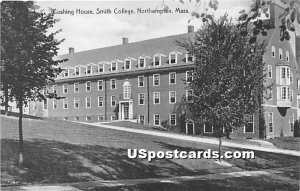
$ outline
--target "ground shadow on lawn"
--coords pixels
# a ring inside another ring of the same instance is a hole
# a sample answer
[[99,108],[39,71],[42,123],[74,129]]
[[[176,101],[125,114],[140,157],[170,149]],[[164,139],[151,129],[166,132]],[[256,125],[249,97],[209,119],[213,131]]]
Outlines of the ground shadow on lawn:
[[54,141],[38,139],[30,141],[24,141],[24,170],[18,170],[16,161],[18,157],[18,141],[11,139],[1,139],[1,153],[2,157],[1,164],[1,181],[2,185],[9,185],[55,183],[63,183],[102,180],[121,179],[147,178],[164,177],[188,175],[194,174],[195,172],[170,160],[166,159],[149,162],[145,159],[130,159],[127,155],[127,149],[104,147],[100,146],[76,145]]

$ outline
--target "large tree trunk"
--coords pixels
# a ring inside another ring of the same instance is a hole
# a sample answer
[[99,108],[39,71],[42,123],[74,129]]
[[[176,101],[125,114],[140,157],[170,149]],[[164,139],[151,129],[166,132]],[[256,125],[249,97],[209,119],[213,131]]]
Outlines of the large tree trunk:
[[23,110],[23,103],[22,99],[20,99],[18,100],[19,110],[19,162],[18,164],[19,168],[22,168],[23,162],[24,158],[23,160],[23,135],[22,126]]

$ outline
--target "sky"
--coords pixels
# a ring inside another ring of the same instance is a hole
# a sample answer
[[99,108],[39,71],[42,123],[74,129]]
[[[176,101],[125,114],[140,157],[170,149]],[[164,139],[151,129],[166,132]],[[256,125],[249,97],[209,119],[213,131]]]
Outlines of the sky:
[[[193,25],[196,29],[200,28],[202,21],[198,19],[193,19],[189,22],[193,11],[201,12],[208,7],[208,0],[201,0],[197,7],[195,1],[190,2],[186,0],[182,3],[178,0],[158,0],[122,1],[118,1],[37,1],[40,8],[46,11],[50,8],[56,9],[55,19],[56,18],[61,20],[54,25],[53,31],[63,29],[56,37],[58,40],[65,39],[59,47],[58,55],[67,54],[69,47],[73,47],[76,52],[105,47],[110,46],[118,45],[122,43],[122,38],[127,37],[129,42],[133,42],[166,36],[187,33],[187,25]],[[218,0],[219,4],[219,8],[214,12],[216,17],[220,17],[226,13],[235,20],[239,15],[239,11],[244,9],[248,10],[253,0]],[[152,14],[150,13],[138,14],[136,9],[162,9],[164,5],[168,6],[172,13],[160,14]],[[115,8],[117,10],[133,10],[135,14],[122,13],[118,14],[114,13]],[[84,10],[91,10],[95,14],[76,14],[77,9]],[[111,10],[112,14],[96,14],[98,10]],[[188,13],[181,13],[175,12],[176,7],[182,10],[188,10]],[[58,14],[60,12],[74,11],[74,14],[66,14],[68,13]]]

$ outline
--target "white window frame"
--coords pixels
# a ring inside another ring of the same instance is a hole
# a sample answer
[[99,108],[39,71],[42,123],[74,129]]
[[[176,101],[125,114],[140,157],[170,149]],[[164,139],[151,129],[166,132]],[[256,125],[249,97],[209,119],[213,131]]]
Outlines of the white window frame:
[[292,95],[292,91],[290,87],[291,86],[280,86],[280,96],[279,100],[291,100]]
[[286,51],[286,62],[289,62],[290,58],[289,60],[289,51]]
[[282,60],[283,60],[283,53],[281,48],[279,48],[279,59]]
[[[153,104],[160,104],[160,97],[160,92],[153,92]],[[155,103],[155,97],[156,99],[155,95],[157,94],[158,96],[158,100],[159,102],[157,103]]]
[[[274,117],[273,112],[268,112],[267,115],[268,128],[268,132],[273,133],[274,131],[274,121],[273,123]],[[272,131],[270,131],[270,123],[272,123]],[[271,114],[272,118],[271,117],[271,121],[269,121],[269,114]]]
[[[160,74],[153,74],[153,86],[160,86]],[[155,85],[155,76],[158,76],[158,85]]]
[[[177,125],[176,118],[176,114],[169,114],[169,124],[172,126],[176,126]],[[172,116],[175,116],[174,120],[175,122],[176,123],[172,124]]]
[[[79,93],[79,82],[75,82],[77,83],[74,83],[74,93]],[[78,90],[76,92],[76,86],[77,84],[77,88]]]
[[[113,90],[117,89],[116,80],[115,78],[110,80],[110,84],[111,90]],[[113,80],[115,82],[114,85],[115,83],[115,88],[112,87],[113,83],[112,84]]]
[[[132,64],[130,59],[125,59],[124,62],[124,70],[132,70],[131,69],[131,64]],[[126,62],[129,61],[129,68],[127,69],[126,66]]]
[[131,99],[131,85],[123,85],[123,98],[126,99]]
[[187,101],[191,101],[193,100],[188,100],[188,97],[189,93],[187,92],[191,91],[192,93],[191,93],[193,97],[193,91],[192,89],[188,89],[190,90],[186,90],[186,99]]
[[53,85],[52,87],[53,91],[53,93],[57,94],[57,85]]
[[[177,54],[173,52],[172,51],[169,55],[169,62],[170,66],[172,64],[177,64]],[[171,63],[172,54],[173,55],[175,55],[175,63]]]
[[[91,97],[86,97],[86,105],[85,103],[86,108],[91,108]],[[88,99],[90,100],[89,104],[90,103],[88,107]]]
[[[91,75],[92,73],[92,65],[90,64],[86,66],[86,75]],[[90,67],[90,73],[88,73],[88,67]]]
[[[186,53],[186,62],[185,60],[186,63],[193,62],[194,62],[194,56],[190,53]],[[188,60],[189,56],[190,54],[192,58],[192,61],[190,61]]]
[[272,78],[273,77],[273,73],[272,75],[273,72],[272,69],[272,65],[268,65],[268,78]]
[[[138,62],[138,68],[144,68],[146,67],[146,58],[144,57],[139,57]],[[142,67],[140,65],[140,60],[143,59],[144,61],[144,66]]]
[[254,114],[252,114],[252,132],[246,132],[246,124],[244,124],[244,133],[254,133]]
[[[91,116],[86,116],[86,121],[90,121],[91,120]],[[89,120],[89,118],[90,118],[90,119]]]
[[[104,73],[104,64],[100,63],[102,64],[98,64],[98,68],[97,73]],[[102,68],[102,72],[100,72],[100,69]],[[103,67],[101,67],[101,66],[102,66]]]
[[[103,91],[103,85],[104,81],[102,80],[98,80],[97,84],[98,88],[98,91]],[[100,86],[100,81],[101,83],[101,89],[99,88]]]
[[[117,69],[117,62],[113,61],[112,63],[111,61],[111,72],[117,71],[119,69]],[[116,68],[114,71],[113,69],[113,64],[115,64],[116,65],[115,69]]]
[[[145,79],[145,77],[143,76],[138,76],[138,87],[143,87],[144,87]],[[144,78],[143,79],[142,83],[143,81],[143,85],[141,86],[140,84],[141,80],[140,82],[140,77]]]
[[[138,105],[144,105],[145,103],[145,94],[143,93],[139,93],[138,96]],[[143,95],[143,104],[140,104],[141,97],[139,96]]]
[[[139,124],[143,124],[144,126],[145,123],[145,115],[138,115],[138,120]],[[143,118],[143,123],[141,123],[141,117],[143,117],[144,119]]]
[[[170,72],[169,75],[169,85],[175,85],[176,83],[176,72]],[[174,74],[175,75],[174,79],[174,83],[171,83],[171,75]]]
[[192,83],[188,81],[188,73],[190,73],[191,72],[192,76],[192,82],[193,80],[193,71],[192,71],[186,71],[186,83]]
[[272,46],[272,52],[271,53],[273,58],[277,57],[276,56],[276,50],[275,46]]
[[[68,98],[64,98],[66,99],[63,99],[63,109],[68,109]],[[66,104],[67,107],[65,107]]]
[[[98,96],[98,107],[103,107],[104,103],[103,105],[104,100],[103,102],[104,99],[103,96]],[[102,98],[102,102],[101,100],[102,106],[100,106],[100,105],[100,98]]]
[[[64,75],[62,75],[66,78],[70,76],[69,69],[70,68],[66,68],[64,71]],[[67,73],[68,75],[65,74]],[[66,71],[67,71],[68,72],[66,72]]]
[[[175,104],[176,102],[176,91],[169,91],[169,104]],[[175,101],[173,102],[171,102],[171,97],[172,99],[171,94],[171,93],[175,93],[174,94]]]
[[[80,99],[78,97],[76,98],[74,98],[74,108],[78,109],[80,106],[79,107]],[[76,107],[76,102],[78,102],[78,107]]]
[[[81,74],[81,70],[80,66],[76,66],[74,70],[75,76],[80,76]],[[77,72],[77,68],[78,70],[78,75]]]
[[[87,81],[86,84],[86,92],[91,92],[91,81]],[[89,86],[88,85],[89,83]],[[89,91],[88,89],[89,88]]]
[[204,133],[213,133],[213,128],[214,129],[212,124],[212,126],[211,130],[212,128],[212,131],[210,132],[206,131],[206,124],[204,124]]
[[[111,107],[115,107],[116,105],[116,97],[117,96],[113,95],[111,97]],[[113,106],[113,97],[115,97],[114,104]]]
[[[63,84],[63,94],[68,94],[68,84]],[[66,91],[65,92],[65,90],[66,90]]]
[[[162,66],[161,65],[161,55],[154,55],[153,58],[153,66],[156,67]],[[159,57],[159,65],[155,65],[155,58],[158,57]]]
[[[154,126],[160,126],[160,115],[158,114],[154,114],[153,116],[153,120],[154,124],[153,122]],[[158,119],[158,124],[159,125],[155,124],[156,119],[155,121],[155,117],[158,116],[159,121]]]

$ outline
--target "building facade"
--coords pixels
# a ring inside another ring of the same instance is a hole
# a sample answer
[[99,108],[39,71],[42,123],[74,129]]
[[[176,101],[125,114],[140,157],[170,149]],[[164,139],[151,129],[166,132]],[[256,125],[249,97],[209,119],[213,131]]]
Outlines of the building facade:
[[[29,114],[66,120],[88,122],[98,122],[118,120],[135,120],[140,123],[149,125],[162,126],[170,130],[194,135],[205,134],[209,135],[213,134],[213,127],[196,124],[191,120],[182,117],[183,99],[189,99],[193,92],[188,85],[193,79],[192,71],[194,66],[193,57],[183,48],[178,45],[178,41],[189,38],[193,40],[195,33],[190,25],[186,34],[171,36],[132,43],[128,43],[128,39],[123,37],[123,44],[115,46],[80,52],[75,53],[73,48],[69,48],[69,54],[58,56],[59,60],[68,60],[60,65],[64,70],[57,78],[55,83],[50,85],[45,91],[55,92],[64,99],[54,100],[48,100],[41,104],[37,103],[30,103]],[[274,4],[270,8],[270,17],[269,21],[272,27],[268,32],[266,51],[264,57],[266,77],[265,85],[273,84],[272,90],[268,92],[270,99],[264,99],[263,108],[265,120],[266,138],[270,138],[282,136],[293,136],[295,122],[299,117],[298,102],[299,86],[298,82],[299,76],[296,55],[296,37],[292,36],[291,41],[279,41],[280,33],[278,15],[284,10],[280,7]],[[231,136],[250,138],[259,137],[259,128],[258,112],[250,117],[247,125],[234,131]]]

